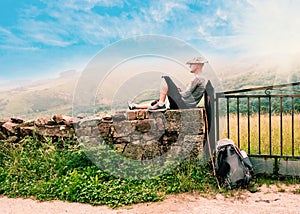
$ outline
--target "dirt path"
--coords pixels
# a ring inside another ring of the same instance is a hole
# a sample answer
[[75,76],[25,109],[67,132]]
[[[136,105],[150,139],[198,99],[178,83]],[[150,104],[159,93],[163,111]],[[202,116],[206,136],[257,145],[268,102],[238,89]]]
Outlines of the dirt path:
[[213,198],[204,197],[197,194],[182,194],[169,196],[164,201],[160,202],[139,204],[128,207],[116,209],[111,209],[106,206],[93,206],[86,204],[62,202],[63,201],[40,202],[29,199],[10,199],[6,197],[0,197],[0,214],[32,214],[36,213],[55,214],[70,213],[75,214],[98,213],[108,214],[112,213],[117,214],[130,213],[147,213],[151,214],[162,213],[195,213],[199,214],[205,213],[220,214],[224,213],[228,214],[233,213],[287,213],[300,214],[300,194],[295,194],[295,191],[300,188],[300,185],[285,186],[281,184],[280,188],[273,185],[269,187],[262,186],[259,192],[253,193],[244,191],[237,195],[225,198],[224,196],[220,194]]

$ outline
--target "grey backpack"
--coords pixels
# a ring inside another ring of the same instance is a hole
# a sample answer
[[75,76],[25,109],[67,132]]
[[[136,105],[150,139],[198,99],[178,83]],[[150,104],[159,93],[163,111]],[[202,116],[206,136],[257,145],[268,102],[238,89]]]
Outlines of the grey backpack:
[[216,152],[216,173],[219,181],[226,189],[230,189],[241,186],[243,187],[247,187],[252,177],[253,173],[253,167],[246,153],[242,150],[237,147],[232,140],[228,139],[223,139],[217,142]]

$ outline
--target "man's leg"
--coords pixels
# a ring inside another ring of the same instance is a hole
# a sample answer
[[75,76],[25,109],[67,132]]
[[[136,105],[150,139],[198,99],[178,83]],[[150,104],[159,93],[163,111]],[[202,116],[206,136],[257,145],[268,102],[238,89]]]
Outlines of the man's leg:
[[170,103],[170,109],[183,109],[188,108],[184,102],[181,98],[181,96],[178,90],[178,88],[169,76],[163,76],[161,77],[165,79],[167,85],[167,89],[161,91],[161,97],[165,99],[165,98],[167,95]]
[[134,109],[147,109],[157,104],[159,100],[155,100],[148,104],[142,104],[128,103],[128,105],[129,109],[133,110]]
[[188,108],[187,106],[182,99],[177,87],[170,77],[166,76],[162,76],[163,79],[164,77],[165,82],[162,82],[162,84],[160,92],[160,98],[158,102],[149,109],[151,110],[155,110],[159,109],[164,108],[164,107],[167,95],[169,100],[170,105],[170,109],[184,109]]
[[160,96],[158,101],[157,104],[161,106],[165,104],[166,99],[168,91],[168,86],[165,81],[162,81],[161,83],[160,92]]

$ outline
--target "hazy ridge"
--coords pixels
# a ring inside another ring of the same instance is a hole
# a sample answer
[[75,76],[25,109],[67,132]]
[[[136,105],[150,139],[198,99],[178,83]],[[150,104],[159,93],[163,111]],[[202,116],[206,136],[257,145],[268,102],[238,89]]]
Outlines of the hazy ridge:
[[[80,73],[81,72],[67,71],[62,73],[59,77],[52,79],[35,82],[22,83],[22,86],[14,87],[11,85],[4,85],[0,86],[0,118],[6,119],[14,116],[28,119],[32,119],[38,116],[50,116],[57,113],[72,115],[72,104],[73,96]],[[251,62],[248,60],[238,62],[229,66],[219,67],[216,71],[224,91],[229,90],[280,84],[284,83],[299,82],[300,80],[300,63],[298,63],[294,60],[289,60],[289,63],[282,63],[279,59],[274,58],[270,59],[260,58],[253,59],[252,57]],[[111,102],[102,96],[103,101],[103,106],[106,106]],[[98,103],[102,102],[100,99]]]

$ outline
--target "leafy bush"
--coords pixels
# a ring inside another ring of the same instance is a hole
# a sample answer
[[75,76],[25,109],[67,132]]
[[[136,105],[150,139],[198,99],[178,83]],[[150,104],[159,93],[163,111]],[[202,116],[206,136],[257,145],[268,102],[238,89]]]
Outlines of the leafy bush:
[[210,192],[216,189],[216,183],[209,166],[200,164],[196,161],[187,161],[178,165],[178,167],[158,177],[147,180],[140,180],[117,178],[105,172],[94,165],[80,148],[76,140],[68,139],[69,140],[60,139],[55,142],[50,138],[43,140],[32,137],[28,137],[17,144],[6,142],[0,142],[0,194],[6,195],[10,197],[33,197],[39,200],[53,200],[57,199],[75,202],[80,202],[101,205],[107,205],[114,207],[142,202],[148,202],[162,200],[166,194],[195,191],[206,192]]

